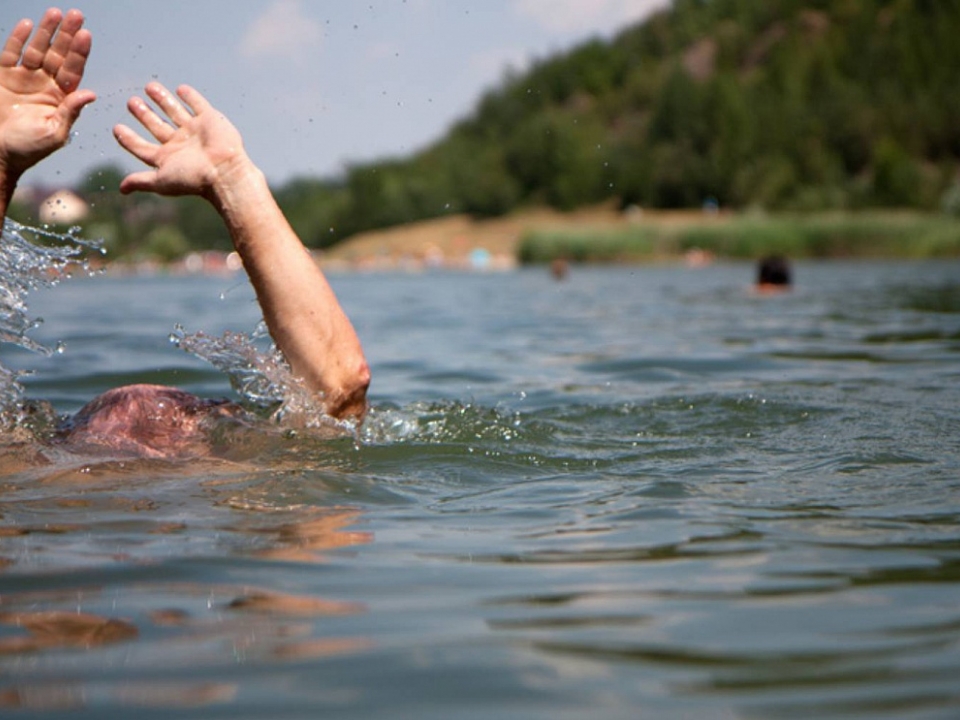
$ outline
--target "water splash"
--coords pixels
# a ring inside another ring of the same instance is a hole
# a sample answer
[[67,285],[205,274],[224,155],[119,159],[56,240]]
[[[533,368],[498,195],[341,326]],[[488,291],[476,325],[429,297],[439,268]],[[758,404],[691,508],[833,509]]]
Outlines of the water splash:
[[181,349],[209,363],[227,376],[233,388],[245,402],[270,411],[272,419],[291,427],[317,428],[335,426],[352,431],[356,429],[352,423],[337,420],[325,414],[323,406],[323,397],[307,388],[293,373],[279,349],[272,343],[265,323],[261,321],[252,333],[227,331],[221,337],[212,337],[202,332],[187,333],[179,324],[169,338],[172,343]]
[[[188,333],[178,325],[169,338],[178,347],[208,362],[227,375],[235,391],[249,404],[269,410],[272,419],[290,427],[319,428],[334,427],[356,433],[355,425],[334,420],[323,413],[323,398],[306,388],[294,374],[280,352],[270,341],[266,325],[262,321],[252,334],[229,332],[220,337],[211,337],[202,332]],[[30,338],[27,334],[42,323],[42,318],[31,318],[25,298],[33,289],[53,287],[76,271],[90,272],[90,252],[105,254],[102,244],[79,237],[80,227],[73,227],[65,234],[24,225],[8,219],[4,223],[0,251],[0,342],[10,343],[33,352],[50,355],[60,351],[60,345],[50,348]],[[24,421],[23,389],[20,380],[24,374],[0,365],[0,428],[10,428]]]
[[515,411],[459,402],[443,402],[439,403],[417,402],[403,408],[372,408],[360,432],[360,440],[366,445],[387,445],[403,443],[448,444],[501,444],[530,439],[521,414]]
[[[75,269],[90,271],[88,255],[91,251],[101,254],[106,253],[100,242],[79,237],[80,227],[73,227],[65,234],[28,226],[6,218],[0,238],[0,342],[10,343],[31,351],[47,355],[57,352],[59,347],[49,348],[28,337],[28,333],[42,323],[42,318],[30,318],[26,298],[31,290],[56,286],[62,279],[69,278]],[[0,428],[19,420],[23,392],[19,379],[23,374],[8,369],[0,365]]]

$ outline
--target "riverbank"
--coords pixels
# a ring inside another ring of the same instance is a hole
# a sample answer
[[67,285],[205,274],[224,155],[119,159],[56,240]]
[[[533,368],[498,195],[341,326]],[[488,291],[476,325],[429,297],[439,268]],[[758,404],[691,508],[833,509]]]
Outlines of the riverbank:
[[[499,218],[477,220],[466,215],[452,215],[355,235],[328,249],[312,252],[324,269],[339,271],[414,270],[436,268],[465,269],[509,269],[517,265],[517,252],[523,238],[532,233],[575,229],[585,234],[628,228],[630,220],[611,204],[564,213],[547,208],[530,209]],[[170,264],[161,265],[154,261],[123,262],[107,260],[104,267],[111,273],[125,274],[167,272],[178,274],[219,274],[236,272],[241,266],[231,259],[235,255],[214,251],[192,253]]]
[[517,250],[518,261],[525,263],[547,262],[559,258],[580,262],[643,262],[672,257],[714,257],[753,259],[766,255],[779,254],[794,258],[857,258],[870,259],[893,258],[917,259],[960,256],[960,221],[945,216],[908,212],[872,211],[857,213],[822,213],[807,215],[772,215],[734,214],[718,216],[710,222],[700,220],[665,223],[652,219],[609,230],[569,228],[531,231],[525,235]]
[[795,258],[915,258],[960,256],[960,220],[941,215],[893,211],[796,215],[737,214],[728,212],[619,210],[610,204],[564,214],[550,209],[527,210],[501,218],[478,220],[456,215],[358,235],[323,253],[321,262],[332,267],[365,270],[434,267],[492,269],[513,267],[516,263],[546,263],[558,258],[579,262],[652,262],[685,258],[696,263],[715,258],[753,259],[773,252]]
[[[499,218],[475,219],[465,215],[452,215],[411,224],[358,234],[323,252],[320,259],[325,266],[358,270],[431,268],[502,269],[514,267],[518,261],[518,251],[525,238],[534,233],[562,232],[575,231],[587,236],[627,229],[637,220],[636,214],[620,212],[612,203],[564,213],[548,208],[527,209]],[[701,213],[647,213],[648,220],[660,223],[668,222],[670,217],[685,216],[690,223]]]
[[[313,253],[319,263],[330,271],[417,271],[426,269],[503,270],[522,264],[548,263],[558,259],[581,263],[641,263],[679,261],[701,265],[718,258],[754,259],[771,254],[782,254],[792,258],[905,258],[960,257],[960,220],[942,215],[892,211],[790,215],[740,214],[729,212],[620,210],[610,204],[563,213],[547,208],[529,209],[500,218],[480,219],[455,215],[359,234],[331,248]],[[107,259],[104,268],[111,273],[233,274],[241,269],[239,258],[233,253],[211,251],[193,253],[165,266],[155,261],[126,262]]]

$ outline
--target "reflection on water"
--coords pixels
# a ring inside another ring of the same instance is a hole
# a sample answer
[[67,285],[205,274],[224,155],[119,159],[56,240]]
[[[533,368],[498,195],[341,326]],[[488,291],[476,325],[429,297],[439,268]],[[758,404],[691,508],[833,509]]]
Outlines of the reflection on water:
[[[7,477],[0,495],[0,563],[10,574],[0,577],[0,665],[6,668],[0,684],[0,707],[49,711],[111,706],[182,708],[233,702],[239,689],[236,680],[210,680],[236,663],[261,667],[277,663],[305,662],[366,651],[373,641],[363,633],[327,636],[322,630],[326,619],[366,614],[365,602],[326,596],[317,591],[298,592],[231,579],[248,562],[262,569],[325,564],[328,553],[372,542],[373,533],[352,529],[359,520],[358,509],[294,501],[288,504],[281,496],[257,486],[263,479],[229,462],[190,468],[141,459],[55,471],[43,477]],[[105,670],[121,659],[129,680],[101,679],[81,658],[92,654]],[[183,520],[179,510],[184,495],[200,495],[208,516]],[[198,567],[176,560],[200,551]],[[34,669],[25,676],[14,670],[25,661]],[[72,523],[50,523],[51,516],[71,517]],[[215,559],[226,551],[225,564]],[[147,670],[151,679],[138,679]]]
[[0,639],[0,654],[10,654],[36,651],[51,648],[88,648],[135,639],[138,635],[137,628],[127,622],[74,612],[43,611],[39,612],[10,612],[0,613],[0,625],[19,628],[27,633]]
[[[325,617],[363,613],[363,604],[330,601],[320,598],[289,595],[242,586],[213,586],[200,583],[145,583],[126,588],[127,604],[139,606],[130,618],[102,616],[77,610],[9,611],[0,615],[0,656],[30,658],[36,667],[33,682],[19,683],[0,690],[0,706],[28,708],[38,710],[85,707],[100,683],[112,703],[158,707],[189,707],[232,701],[236,695],[237,683],[196,680],[194,675],[221,663],[225,652],[236,662],[251,664],[313,660],[365,650],[371,642],[363,637],[315,638],[313,627]],[[134,681],[118,683],[93,679],[63,683],[59,673],[77,674],[78,650],[90,654],[98,649],[123,660]],[[71,590],[5,594],[5,603],[11,607],[102,604],[107,589],[93,584]],[[137,668],[158,672],[167,679],[136,681]],[[135,650],[138,639],[151,645],[147,655]]]
[[753,267],[572,269],[562,284],[544,270],[482,275],[346,276],[333,279],[374,363],[373,411],[360,429],[278,425],[271,407],[211,427],[211,454],[190,460],[83,454],[36,439],[107,386],[164,381],[205,397],[237,396],[224,373],[168,346],[168,329],[185,317],[215,338],[256,323],[256,307],[247,288],[218,302],[222,289],[201,278],[80,279],[30,298],[48,322],[33,332],[44,346],[64,340],[68,351],[49,359],[15,349],[3,361],[23,377],[31,412],[0,438],[0,707],[56,717],[124,717],[153,709],[159,717],[564,717],[949,718],[960,708],[960,444],[960,315],[955,310],[958,264],[799,264],[793,293],[761,299],[748,291]]

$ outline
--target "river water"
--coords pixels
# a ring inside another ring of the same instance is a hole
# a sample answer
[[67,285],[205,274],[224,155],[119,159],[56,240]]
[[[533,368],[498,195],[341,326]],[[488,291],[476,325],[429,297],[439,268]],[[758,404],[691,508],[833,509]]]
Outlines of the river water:
[[[560,283],[538,268],[499,273],[353,274],[330,278],[361,336],[374,373],[371,417],[354,438],[262,426],[224,439],[221,457],[187,462],[79,457],[8,437],[0,484],[0,713],[9,717],[145,718],[955,718],[960,716],[960,262],[933,263],[800,263],[790,294],[760,297],[750,292],[751,266],[576,268]],[[260,314],[243,277],[99,277],[79,278],[29,295],[30,312],[46,320],[30,337],[65,352],[47,357],[4,345],[3,365],[33,373],[22,380],[26,396],[71,413],[100,391],[132,381],[173,384],[206,396],[232,395],[225,376],[167,341],[175,324],[210,333],[253,329]]]

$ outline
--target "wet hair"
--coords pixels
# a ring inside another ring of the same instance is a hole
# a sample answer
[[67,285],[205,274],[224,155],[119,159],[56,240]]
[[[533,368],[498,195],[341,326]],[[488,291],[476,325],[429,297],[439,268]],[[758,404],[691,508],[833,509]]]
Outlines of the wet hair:
[[757,285],[766,285],[789,286],[791,283],[791,270],[789,262],[785,257],[778,255],[773,255],[762,258],[758,264]]
[[107,391],[86,405],[59,428],[59,440],[74,448],[82,448],[87,451],[99,448],[119,454],[143,457],[190,457],[204,454],[208,450],[204,420],[213,414],[234,412],[235,406],[223,400],[205,400],[178,389],[153,385],[131,385]]

